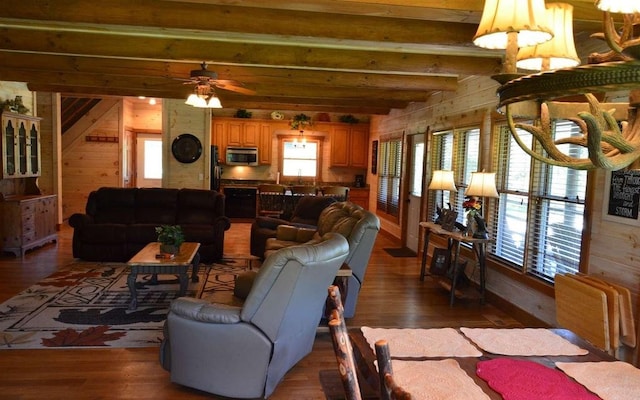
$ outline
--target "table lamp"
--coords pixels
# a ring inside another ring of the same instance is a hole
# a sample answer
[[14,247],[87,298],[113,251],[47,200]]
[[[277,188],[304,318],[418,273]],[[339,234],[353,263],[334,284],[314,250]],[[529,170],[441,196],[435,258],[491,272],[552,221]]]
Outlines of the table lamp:
[[430,190],[442,190],[441,194],[442,206],[444,209],[444,191],[446,190],[450,191],[457,192],[457,189],[454,182],[454,178],[453,171],[449,170],[434,170],[431,181],[428,188]]
[[484,199],[485,197],[498,198],[499,196],[496,188],[495,177],[495,173],[491,172],[472,172],[470,182],[465,192],[465,196],[473,196],[481,198],[481,210],[480,215],[483,215]]

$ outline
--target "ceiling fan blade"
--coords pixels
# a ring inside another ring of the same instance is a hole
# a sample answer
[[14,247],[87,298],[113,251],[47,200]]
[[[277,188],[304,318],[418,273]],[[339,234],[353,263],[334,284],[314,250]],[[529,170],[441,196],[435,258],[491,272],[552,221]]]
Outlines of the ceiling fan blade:
[[[224,81],[222,80],[218,80],[214,82],[214,86],[223,90],[226,90],[249,95],[255,95],[256,93],[255,91],[235,84],[228,83],[224,83]],[[238,82],[230,81],[228,82],[232,82],[236,83]]]

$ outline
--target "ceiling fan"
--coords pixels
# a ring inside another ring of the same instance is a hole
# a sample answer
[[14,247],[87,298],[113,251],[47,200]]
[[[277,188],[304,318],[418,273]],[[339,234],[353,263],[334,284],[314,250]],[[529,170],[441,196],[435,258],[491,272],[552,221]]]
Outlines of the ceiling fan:
[[186,80],[185,84],[195,85],[194,91],[197,93],[202,93],[215,92],[214,88],[250,95],[254,95],[255,91],[245,88],[242,83],[234,80],[218,79],[218,75],[216,72],[208,70],[205,62],[202,62],[201,69],[191,70],[190,74],[190,78]]

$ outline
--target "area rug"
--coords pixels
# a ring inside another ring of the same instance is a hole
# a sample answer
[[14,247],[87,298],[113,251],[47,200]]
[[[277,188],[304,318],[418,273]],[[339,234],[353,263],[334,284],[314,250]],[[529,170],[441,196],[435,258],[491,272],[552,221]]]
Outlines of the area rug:
[[384,249],[387,253],[393,257],[415,257],[417,256],[416,252],[408,248],[404,247],[402,248],[384,248]]
[[[158,285],[151,284],[151,275],[138,275],[136,283],[138,306],[136,310],[129,310],[130,294],[127,285],[127,269],[124,263],[73,263],[0,305],[0,349],[68,348],[73,347],[157,347],[163,338],[162,329],[171,301],[177,297],[179,285],[176,275],[158,275]],[[201,297],[206,287],[212,294],[232,290],[235,277],[243,268],[233,269],[233,262],[226,265],[200,266],[199,282],[193,283],[190,278],[186,296]]]

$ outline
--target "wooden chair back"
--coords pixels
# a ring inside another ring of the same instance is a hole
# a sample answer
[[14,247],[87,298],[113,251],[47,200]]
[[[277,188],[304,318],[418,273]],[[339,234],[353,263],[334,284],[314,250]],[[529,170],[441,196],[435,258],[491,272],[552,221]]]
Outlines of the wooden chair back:
[[337,286],[333,285],[329,287],[328,305],[331,309],[328,323],[333,343],[334,351],[338,365],[341,379],[347,400],[362,400],[351,342],[348,335],[343,312],[344,310],[340,296],[340,292]]
[[258,215],[281,217],[284,212],[285,206],[285,198],[286,186],[273,184],[263,184],[258,186]]
[[313,195],[313,196],[317,195],[317,189],[315,186],[305,185],[293,185],[295,186],[291,186],[291,191],[293,196]]
[[412,398],[411,394],[398,385],[394,380],[388,343],[386,340],[379,340],[374,344],[378,367],[380,382],[380,400],[411,400]]
[[330,196],[335,197],[337,201],[347,201],[348,199],[349,188],[344,186],[328,186],[326,187],[322,187],[321,190],[323,196]]

